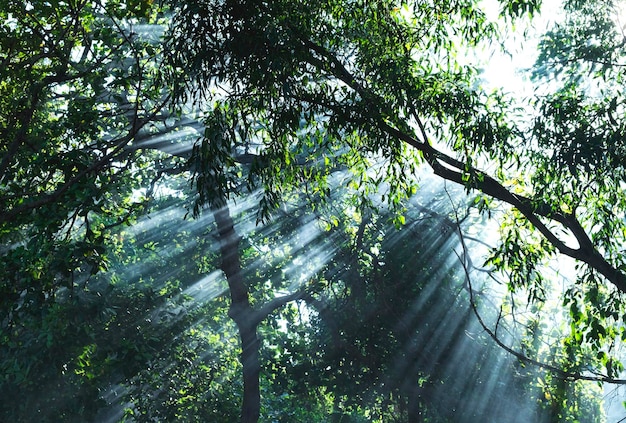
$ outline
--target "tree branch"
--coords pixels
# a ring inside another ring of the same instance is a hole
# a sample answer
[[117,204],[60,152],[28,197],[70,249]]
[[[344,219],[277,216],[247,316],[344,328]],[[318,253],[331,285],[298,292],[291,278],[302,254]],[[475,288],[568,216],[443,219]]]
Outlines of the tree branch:
[[469,295],[470,306],[481,327],[498,346],[515,357],[522,362],[550,371],[557,377],[562,379],[571,381],[578,380],[590,381],[615,384],[626,385],[626,379],[615,378],[602,375],[598,376],[586,375],[576,372],[567,371],[555,366],[532,358],[514,349],[505,343],[498,337],[496,332],[500,321],[500,315],[496,325],[496,330],[492,330],[485,322],[480,313],[476,304],[467,258],[469,255],[460,226],[457,223],[456,228],[460,241],[462,253],[457,255],[462,266],[465,276],[466,284]]
[[[436,174],[444,179],[479,191],[514,207],[561,253],[585,263],[600,273],[620,291],[626,294],[626,275],[611,265],[597,249],[574,214],[565,214],[553,209],[550,205],[539,199],[534,199],[514,194],[498,181],[486,173],[465,162],[456,159],[435,149],[430,143],[423,123],[415,111],[411,111],[418,125],[422,141],[390,125],[381,110],[385,105],[383,101],[377,101],[378,97],[358,83],[356,78],[348,70],[330,51],[300,35],[293,27],[292,29],[305,48],[322,57],[323,61],[313,55],[308,59],[308,63],[321,71],[326,72],[345,83],[358,94],[365,102],[369,103],[369,109],[374,115],[374,122],[382,130],[393,137],[408,144],[422,153],[426,161]],[[573,248],[567,245],[542,221],[541,217],[560,224],[571,232],[579,244],[578,248]],[[340,105],[333,105],[310,98],[306,100],[337,111]],[[344,113],[346,119],[354,121],[354,117]]]
[[[385,131],[422,152],[427,162],[431,167],[435,174],[445,179],[478,191],[509,204],[521,212],[528,221],[561,253],[585,263],[600,273],[618,288],[621,292],[626,293],[626,275],[615,268],[598,252],[584,229],[573,213],[567,214],[552,211],[550,207],[542,201],[514,194],[492,177],[484,172],[438,151],[428,143],[421,142],[381,120],[379,124]],[[571,231],[579,244],[578,248],[569,247],[554,234],[540,218],[540,216],[559,223]],[[468,180],[465,173],[469,173],[473,176]]]
[[259,309],[254,312],[253,321],[255,325],[260,323],[264,320],[271,314],[278,309],[286,305],[287,303],[305,298],[305,296],[309,295],[308,291],[304,288],[293,293],[278,297],[277,297],[266,303]]

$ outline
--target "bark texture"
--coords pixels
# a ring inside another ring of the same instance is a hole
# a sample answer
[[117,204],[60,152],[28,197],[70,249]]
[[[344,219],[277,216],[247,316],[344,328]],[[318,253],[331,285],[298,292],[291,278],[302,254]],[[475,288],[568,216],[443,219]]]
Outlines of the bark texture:
[[255,423],[259,420],[260,412],[260,369],[259,352],[260,342],[257,334],[258,318],[255,311],[250,305],[249,294],[242,272],[239,251],[239,238],[234,229],[234,223],[227,206],[213,209],[213,215],[218,228],[220,247],[222,258],[222,269],[226,277],[230,292],[231,300],[229,315],[235,322],[239,331],[241,343],[241,361],[243,368],[243,398],[241,416],[241,423]]

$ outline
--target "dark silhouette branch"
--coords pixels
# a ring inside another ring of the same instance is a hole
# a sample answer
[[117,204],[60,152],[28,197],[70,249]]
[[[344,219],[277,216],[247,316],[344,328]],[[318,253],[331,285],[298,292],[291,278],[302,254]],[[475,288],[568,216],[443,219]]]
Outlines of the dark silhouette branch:
[[[435,174],[444,179],[483,193],[510,205],[515,208],[561,253],[585,263],[600,273],[620,291],[626,294],[626,275],[609,263],[593,244],[589,236],[573,213],[563,213],[554,209],[541,199],[530,198],[515,194],[494,178],[469,163],[459,160],[434,148],[429,141],[424,124],[416,111],[412,112],[419,129],[421,140],[391,125],[385,113],[390,114],[385,110],[385,101],[359,83],[357,79],[332,52],[301,35],[294,28],[290,28],[310,54],[307,61],[310,65],[340,80],[357,93],[368,106],[369,122],[396,139],[404,142],[422,153],[424,159],[433,170]],[[294,97],[328,108],[348,120],[360,124],[367,124],[362,117],[358,118],[347,112],[345,105],[320,101],[313,97],[300,94]],[[572,233],[578,243],[578,248],[570,247],[551,230],[542,218],[559,224]]]
[[260,308],[254,312],[253,322],[259,324],[275,311],[289,303],[293,301],[301,300],[307,296],[308,292],[306,287],[295,292],[283,296],[277,297],[266,303]]
[[[573,213],[569,214],[553,211],[551,207],[539,200],[534,200],[511,192],[498,181],[484,172],[438,151],[428,143],[420,141],[384,122],[379,123],[387,132],[422,152],[426,161],[431,167],[435,174],[445,179],[478,191],[504,202],[514,207],[561,253],[587,264],[592,268],[596,270],[617,287],[621,292],[626,293],[626,275],[615,268],[598,252],[584,229]],[[578,248],[569,247],[555,235],[541,219],[543,217],[559,223],[573,234],[579,244]],[[469,180],[466,176],[467,172],[472,175]]]
[[516,358],[521,362],[550,371],[555,376],[561,379],[572,381],[578,380],[608,383],[622,385],[626,385],[626,379],[615,378],[602,375],[587,375],[576,372],[567,371],[553,365],[532,358],[521,352],[514,349],[499,338],[497,334],[497,330],[500,324],[501,315],[498,316],[495,329],[491,329],[484,320],[478,309],[475,298],[475,292],[473,288],[468,263],[469,252],[460,225],[456,224],[456,230],[459,238],[462,251],[461,253],[455,252],[462,266],[464,272],[467,290],[468,290],[470,306],[481,327],[498,346]]
[[86,176],[95,173],[104,168],[111,165],[111,163],[123,155],[127,153],[126,148],[137,135],[141,129],[155,117],[165,106],[169,101],[169,97],[163,100],[149,115],[143,118],[135,119],[133,124],[128,130],[127,134],[114,141],[115,148],[87,167],[78,172],[71,178],[51,193],[41,195],[37,198],[30,201],[26,201],[20,205],[0,213],[0,223],[8,222],[14,219],[19,215],[57,201],[73,186]]

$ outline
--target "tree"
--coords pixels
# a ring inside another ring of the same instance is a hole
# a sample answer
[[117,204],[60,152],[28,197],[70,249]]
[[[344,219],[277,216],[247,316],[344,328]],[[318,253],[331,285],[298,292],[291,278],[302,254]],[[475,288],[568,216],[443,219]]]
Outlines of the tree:
[[[622,186],[624,178],[624,124],[623,115],[624,99],[621,87],[623,77],[624,43],[623,13],[618,2],[602,1],[598,2],[564,2],[567,14],[563,21],[550,30],[541,41],[535,76],[539,82],[550,80],[553,89],[536,99],[539,113],[534,122],[532,132],[538,148],[549,148],[551,152],[540,155],[533,154],[532,165],[537,169],[530,182],[553,208],[559,207],[577,217],[589,234],[588,245],[594,245],[611,264],[616,274],[624,272],[623,241],[626,233],[623,220],[624,200]],[[625,317],[623,290],[617,285],[620,292],[615,292],[598,273],[605,275],[600,269],[593,266],[577,266],[576,282],[564,294],[564,305],[568,307],[572,323],[570,337],[564,341],[571,363],[584,364],[573,357],[588,352],[584,345],[592,344],[592,350],[601,360],[609,377],[614,377],[623,370],[622,364],[610,355],[626,337],[621,327]],[[590,14],[590,10],[600,11]]]
[[[107,267],[106,247],[110,242],[109,233],[112,228],[131,222],[134,213],[144,205],[139,188],[149,197],[150,183],[160,175],[154,154],[139,154],[129,147],[150,132],[149,123],[157,126],[168,95],[157,82],[159,38],[137,29],[136,24],[157,21],[157,9],[148,1],[113,2],[71,1],[23,1],[0,1],[0,79],[0,262],[0,307],[2,392],[6,394],[2,409],[10,412],[8,420],[66,420],[73,407],[85,409],[79,420],[92,419],[96,404],[85,400],[98,391],[95,386],[80,390],[80,383],[70,377],[63,381],[57,376],[64,371],[67,350],[89,362],[91,351],[73,343],[79,337],[92,335],[89,325],[72,313],[78,310],[91,312],[99,308],[75,306],[94,276]],[[52,416],[30,414],[35,408],[47,412],[46,399],[53,403],[73,388],[77,394]],[[49,386],[55,396],[29,396],[35,403],[12,401],[15,394],[42,390]]]
[[[573,340],[568,348],[581,352],[585,341],[602,352],[604,369],[594,368],[594,379],[613,381],[622,368],[617,359],[609,355],[614,338],[624,333],[618,324],[624,311],[621,299],[626,290],[621,251],[624,234],[619,205],[622,201],[619,126],[611,126],[619,117],[613,110],[620,101],[602,100],[603,105],[585,105],[581,96],[562,91],[542,102],[532,129],[521,124],[510,97],[481,90],[475,69],[460,62],[472,48],[498,39],[497,27],[474,2],[433,3],[355,2],[225,2],[197,1],[179,8],[168,40],[169,61],[175,69],[188,69],[175,83],[186,90],[181,98],[189,96],[227,102],[235,122],[231,146],[234,152],[257,155],[248,180],[264,186],[260,217],[266,217],[292,185],[301,185],[324,198],[327,174],[339,166],[351,168],[363,203],[375,188],[384,188],[383,199],[401,211],[401,201],[415,191],[417,165],[426,163],[437,176],[483,194],[482,205],[489,214],[489,204],[503,204],[511,210],[502,230],[502,244],[493,251],[488,263],[506,274],[512,291],[527,290],[538,303],[545,299],[548,286],[540,270],[542,264],[560,254],[576,260],[579,272],[574,285],[563,294],[571,315]],[[502,3],[504,15],[513,20],[538,9],[534,2]],[[590,17],[587,7],[572,2],[568,9]],[[581,52],[575,38],[564,52]],[[608,184],[605,177],[607,171],[616,172],[616,180]],[[578,366],[565,376],[578,377],[582,367]],[[596,31],[615,27],[605,24]]]
[[194,149],[193,158],[196,162],[195,185],[199,194],[194,208],[196,216],[202,206],[209,204],[217,227],[221,256],[221,268],[225,275],[228,283],[231,301],[228,314],[237,325],[241,344],[241,358],[243,378],[243,393],[241,413],[241,422],[258,422],[261,407],[260,386],[260,374],[261,370],[259,350],[258,326],[272,313],[284,305],[301,297],[305,290],[295,292],[282,296],[278,296],[258,306],[252,306],[248,285],[242,268],[240,256],[240,238],[235,230],[229,207],[226,200],[231,194],[231,187],[237,180],[226,167],[229,163],[234,165],[234,161],[228,155],[232,141],[229,136],[232,128],[227,114],[217,108],[205,122],[207,126],[204,139]]
[[[132,23],[152,13],[143,2],[129,3],[124,9],[120,3],[68,2],[36,2],[22,3],[9,1],[2,4],[2,114],[0,121],[2,136],[0,233],[3,245],[9,246],[2,254],[2,311],[4,324],[10,326],[32,307],[36,310],[62,286],[70,289],[106,265],[102,252],[106,229],[127,221],[133,208],[132,191],[139,187],[141,178],[153,179],[158,174],[156,168],[146,169],[152,158],[134,153],[128,147],[161,111],[167,97],[155,83],[158,64],[155,60],[155,41],[133,31]],[[98,217],[99,225],[91,224]]]

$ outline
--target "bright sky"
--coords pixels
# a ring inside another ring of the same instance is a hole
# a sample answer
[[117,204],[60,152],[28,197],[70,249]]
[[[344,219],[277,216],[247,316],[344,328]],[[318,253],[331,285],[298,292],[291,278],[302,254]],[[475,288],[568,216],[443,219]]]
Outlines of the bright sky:
[[[515,30],[505,29],[510,37],[505,44],[509,54],[498,51],[492,53],[484,70],[483,77],[487,87],[502,88],[514,94],[522,96],[529,96],[534,93],[528,77],[529,73],[524,71],[533,65],[537,56],[537,48],[540,37],[553,23],[561,19],[563,15],[560,0],[545,0],[542,6],[542,13],[534,17],[531,22],[526,19],[516,23]],[[501,7],[497,0],[484,0],[485,8],[490,19],[497,20]]]

